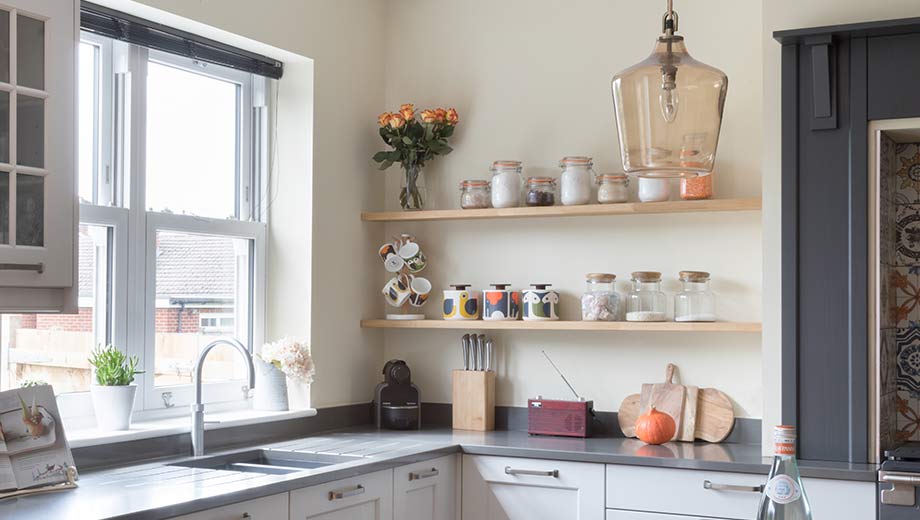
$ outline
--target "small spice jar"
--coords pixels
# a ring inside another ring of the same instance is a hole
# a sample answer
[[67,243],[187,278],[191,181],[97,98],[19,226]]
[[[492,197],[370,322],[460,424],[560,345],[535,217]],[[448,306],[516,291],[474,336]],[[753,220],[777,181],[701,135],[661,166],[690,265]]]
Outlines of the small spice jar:
[[460,183],[461,196],[460,197],[460,204],[462,209],[474,209],[489,208],[491,204],[491,189],[489,181],[479,180],[465,180]]
[[700,200],[713,198],[713,174],[707,174],[694,177],[686,177],[681,179],[680,186],[680,195],[683,200]]
[[608,273],[591,273],[586,276],[586,291],[582,297],[582,321],[617,321],[622,320],[622,299],[614,287],[616,275]]
[[678,276],[683,288],[675,296],[675,321],[682,322],[715,322],[715,297],[710,288],[710,273],[698,271],[681,271]]
[[550,321],[559,319],[558,311],[559,295],[556,291],[547,288],[552,284],[532,284],[532,289],[523,289],[522,294],[523,311],[522,316],[523,320],[528,321]]
[[638,197],[641,202],[661,202],[669,200],[670,196],[670,187],[671,189],[670,179],[664,178],[640,177],[638,180]]
[[649,271],[632,272],[632,289],[627,296],[627,306],[626,321],[635,322],[659,322],[666,321],[667,303],[666,294],[660,290],[661,278],[661,273]]
[[525,197],[525,206],[553,206],[555,202],[556,181],[551,177],[531,177],[526,180]]
[[522,175],[522,165],[521,161],[495,161],[492,165],[491,170],[492,174],[491,189],[491,200],[493,208],[503,208],[516,207],[520,206],[521,201]]
[[597,177],[598,188],[597,199],[600,204],[617,203],[624,203],[628,201],[629,197],[628,187],[629,183],[628,177],[624,174],[603,174]]
[[590,203],[594,181],[593,162],[590,157],[580,156],[566,156],[560,162],[560,166],[563,170],[561,176],[561,201],[563,205],[581,205]]

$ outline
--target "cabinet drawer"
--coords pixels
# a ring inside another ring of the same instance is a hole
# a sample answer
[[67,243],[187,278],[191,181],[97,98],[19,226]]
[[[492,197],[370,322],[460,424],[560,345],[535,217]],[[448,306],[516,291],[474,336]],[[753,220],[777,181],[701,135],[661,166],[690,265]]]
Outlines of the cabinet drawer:
[[[608,508],[735,519],[747,520],[755,517],[761,492],[752,490],[764,483],[766,476],[760,475],[613,465],[608,465],[606,479],[606,504]],[[707,489],[704,485],[708,480],[714,489],[722,485],[737,486],[748,490],[729,490]]]
[[659,513],[628,511],[624,511],[608,509],[605,520],[698,520],[730,520],[711,517],[697,517]]
[[386,470],[336,481],[290,492],[290,520],[300,520],[318,518],[333,512],[340,512],[334,518],[349,518],[383,520],[392,518],[393,490],[392,470]]
[[279,520],[288,518],[288,503],[289,497],[288,492],[230,505],[173,518],[170,520]]

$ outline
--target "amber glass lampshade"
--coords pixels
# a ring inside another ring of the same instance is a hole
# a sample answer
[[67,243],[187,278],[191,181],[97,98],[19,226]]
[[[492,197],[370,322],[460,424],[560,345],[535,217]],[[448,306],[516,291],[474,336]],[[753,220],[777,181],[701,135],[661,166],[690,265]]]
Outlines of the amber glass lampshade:
[[659,37],[651,55],[641,62],[614,75],[612,86],[622,163],[626,172],[645,177],[684,177],[710,174],[714,165],[728,83],[728,78],[722,71],[693,59],[688,53],[682,36],[677,35],[677,13],[670,9],[663,17],[663,35]]

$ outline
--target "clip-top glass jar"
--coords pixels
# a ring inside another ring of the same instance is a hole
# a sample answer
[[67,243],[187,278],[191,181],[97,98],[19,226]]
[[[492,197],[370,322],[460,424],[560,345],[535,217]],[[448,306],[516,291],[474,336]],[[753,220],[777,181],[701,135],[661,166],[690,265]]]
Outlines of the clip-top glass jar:
[[525,197],[525,206],[553,206],[555,203],[555,197],[556,181],[551,177],[531,177],[526,180]]
[[626,321],[635,322],[657,322],[666,321],[667,303],[666,294],[660,290],[661,273],[649,271],[632,272],[632,289],[627,297],[627,308]]
[[682,290],[675,295],[675,321],[682,322],[712,322],[716,320],[715,313],[715,297],[710,288],[710,273],[698,271],[681,271],[678,276],[682,284]]
[[622,320],[622,301],[620,295],[615,290],[615,283],[616,275],[608,273],[591,273],[586,276],[586,291],[582,297],[582,321],[617,321]]
[[624,203],[628,201],[629,197],[628,187],[629,183],[628,177],[624,174],[602,174],[597,178],[598,186],[597,201],[602,204],[615,203]]
[[581,205],[590,203],[594,181],[593,163],[591,158],[582,156],[566,156],[560,162],[560,166],[563,170],[561,176],[561,201],[563,205]]
[[492,165],[491,198],[492,206],[496,208],[503,208],[516,207],[520,206],[521,200],[521,194],[523,179],[521,174],[522,170],[522,165],[521,161],[495,161]]
[[489,182],[482,180],[463,180],[460,185],[461,194],[460,203],[462,209],[474,209],[489,208],[491,204],[491,191]]

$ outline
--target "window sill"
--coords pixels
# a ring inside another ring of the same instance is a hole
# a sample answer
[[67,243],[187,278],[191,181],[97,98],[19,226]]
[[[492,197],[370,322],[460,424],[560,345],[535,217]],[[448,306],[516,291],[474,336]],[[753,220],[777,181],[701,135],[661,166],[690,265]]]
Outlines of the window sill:
[[[112,431],[101,431],[95,428],[77,429],[66,429],[67,439],[71,448],[80,448],[120,442],[139,440],[186,433],[190,433],[190,415],[186,415],[164,419],[133,422],[130,430]],[[314,409],[276,412],[245,409],[210,413],[205,416],[205,430],[211,430],[301,418],[315,416],[318,412]]]

